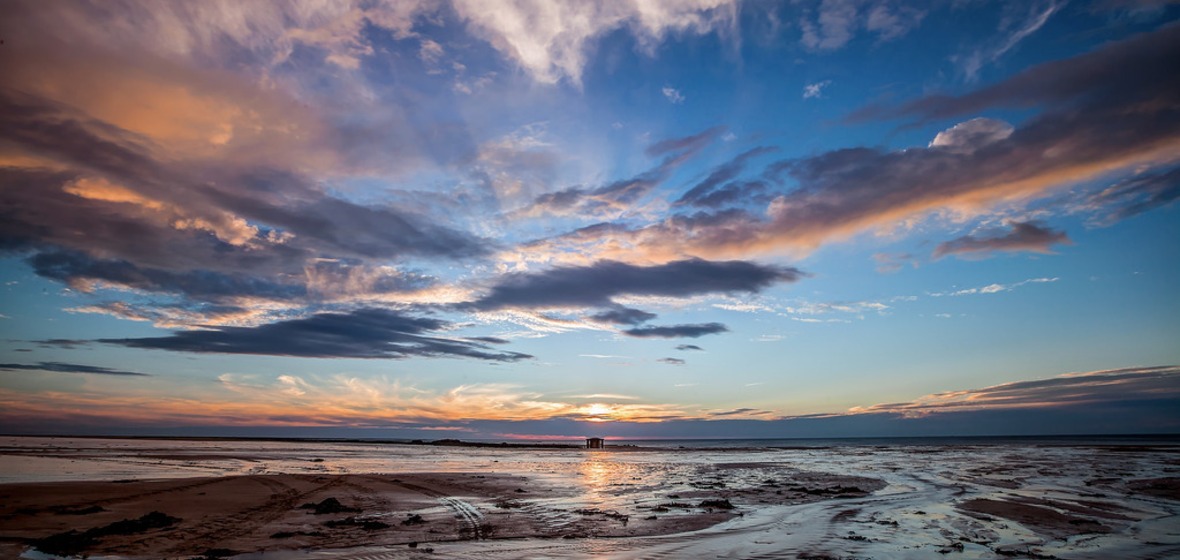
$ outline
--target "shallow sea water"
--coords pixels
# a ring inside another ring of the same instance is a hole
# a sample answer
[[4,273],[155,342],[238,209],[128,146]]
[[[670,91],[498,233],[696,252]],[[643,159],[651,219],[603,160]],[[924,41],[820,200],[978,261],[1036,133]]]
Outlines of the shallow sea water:
[[[431,543],[432,555],[402,547],[277,552],[242,555],[239,560],[390,560],[403,558],[488,559],[624,559],[967,558],[1047,557],[1068,558],[1180,558],[1180,501],[1125,491],[1125,481],[1180,476],[1180,447],[1026,443],[910,445],[850,445],[797,448],[608,449],[604,450],[439,447],[366,443],[98,439],[90,438],[0,438],[0,482],[138,479],[288,473],[345,474],[415,472],[468,472],[517,474],[577,489],[573,498],[551,506],[595,508],[628,512],[643,504],[654,504],[672,493],[689,491],[703,476],[739,487],[797,470],[870,477],[886,481],[886,487],[865,497],[834,499],[793,506],[742,504],[741,516],[701,531],[654,537],[563,539],[516,539]],[[1110,534],[1090,533],[1055,539],[1006,518],[967,513],[958,506],[971,499],[1030,501],[1070,515],[1070,507],[1098,508],[1118,513]],[[51,558],[29,552],[24,559]]]

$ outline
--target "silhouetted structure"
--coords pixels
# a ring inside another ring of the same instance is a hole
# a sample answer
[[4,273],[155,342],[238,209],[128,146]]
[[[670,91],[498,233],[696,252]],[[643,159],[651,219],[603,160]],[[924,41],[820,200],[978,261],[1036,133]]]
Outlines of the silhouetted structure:
[[605,447],[605,442],[604,438],[587,438],[586,448],[591,449],[601,449]]

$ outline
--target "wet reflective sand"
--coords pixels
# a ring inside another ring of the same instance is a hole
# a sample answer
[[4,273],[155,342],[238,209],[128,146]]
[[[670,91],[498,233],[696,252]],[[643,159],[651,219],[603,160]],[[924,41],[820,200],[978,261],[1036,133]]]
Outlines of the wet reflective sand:
[[[426,558],[637,558],[1180,558],[1180,449],[1174,446],[1016,445],[849,446],[793,449],[730,449],[570,450],[467,448],[347,443],[0,438],[0,481],[11,483],[224,477],[247,475],[299,475],[312,489],[312,481],[334,475],[380,475],[384,485],[397,473],[447,473],[469,477],[432,491],[429,476],[404,510],[421,511],[436,533],[412,533],[416,548],[408,547],[409,528],[332,541],[261,539],[257,550],[234,549],[248,560]],[[298,511],[275,520],[291,533],[309,532],[320,519]],[[68,520],[80,530],[101,524],[80,516]],[[400,504],[397,492],[415,491],[405,483],[390,489],[390,503]],[[709,500],[727,500],[735,510],[700,507]],[[2,533],[8,550],[20,550],[10,534]],[[487,525],[488,530],[460,530],[468,525]],[[167,529],[160,529],[154,538],[168,538]],[[39,519],[60,519],[41,512]],[[26,550],[27,558],[45,557]]]

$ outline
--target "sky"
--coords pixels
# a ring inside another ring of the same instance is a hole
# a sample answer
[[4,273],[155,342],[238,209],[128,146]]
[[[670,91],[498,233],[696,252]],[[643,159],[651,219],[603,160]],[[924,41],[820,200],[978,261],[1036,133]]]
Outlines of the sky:
[[1180,433],[1180,123],[1180,3],[1131,0],[937,1],[538,0],[262,1],[12,1],[0,12],[0,432],[491,439],[601,436],[639,438]]

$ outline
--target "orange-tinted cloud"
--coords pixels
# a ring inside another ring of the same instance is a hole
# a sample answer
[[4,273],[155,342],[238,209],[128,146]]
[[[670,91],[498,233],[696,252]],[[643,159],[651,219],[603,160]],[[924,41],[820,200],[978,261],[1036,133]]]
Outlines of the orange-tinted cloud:
[[743,258],[771,254],[805,255],[826,243],[845,240],[866,232],[885,232],[937,214],[961,220],[985,214],[1002,205],[1023,204],[1083,181],[1166,166],[1180,160],[1180,108],[1175,103],[1180,77],[1158,69],[1180,65],[1180,26],[1170,26],[1077,57],[1039,65],[1000,83],[960,97],[930,96],[894,108],[872,107],[855,114],[857,120],[899,117],[927,119],[967,116],[990,108],[1039,107],[1044,111],[1015,127],[989,119],[972,119],[940,134],[929,146],[897,150],[854,148],[836,150],[805,158],[784,161],[767,168],[768,178],[788,177],[796,184],[782,188],[760,212],[748,207],[732,207],[689,214],[676,214],[650,225],[599,224],[531,243],[528,248],[555,259],[580,253],[639,262],[664,262],[688,256],[704,258]]

